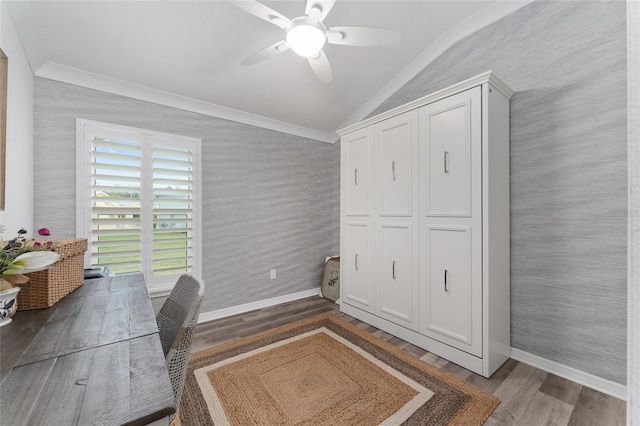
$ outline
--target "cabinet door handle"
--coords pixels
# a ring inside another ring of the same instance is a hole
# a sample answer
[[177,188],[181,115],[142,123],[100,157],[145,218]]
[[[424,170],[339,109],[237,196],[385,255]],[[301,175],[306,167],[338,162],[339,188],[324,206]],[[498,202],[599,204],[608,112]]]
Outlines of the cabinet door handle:
[[396,179],[396,162],[394,161],[392,161],[392,177],[395,182]]
[[448,151],[444,151],[444,172],[447,173],[449,172],[449,155]]
[[444,272],[444,288],[445,292],[448,292],[448,270],[445,269]]
[[392,277],[395,281],[396,277],[396,263],[395,259],[392,263]]
[[357,272],[358,268],[358,255],[356,252],[355,257],[355,269]]
[[355,168],[354,173],[354,182],[357,187],[358,184],[358,170],[359,169]]

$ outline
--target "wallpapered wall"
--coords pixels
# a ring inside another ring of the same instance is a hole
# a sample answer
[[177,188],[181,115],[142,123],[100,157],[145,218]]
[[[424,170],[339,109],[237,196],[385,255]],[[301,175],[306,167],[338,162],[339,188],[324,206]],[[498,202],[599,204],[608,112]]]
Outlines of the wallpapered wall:
[[553,1],[533,3],[456,43],[378,108],[374,115],[485,71],[492,70],[515,91],[510,107],[511,225],[511,276],[512,346],[535,355],[620,383],[626,383],[626,248],[627,243],[626,32],[625,2],[575,2]]
[[[207,287],[201,312],[206,312],[319,287],[325,256],[339,253],[339,146],[315,141],[81,87],[40,78],[35,79],[35,229],[46,226],[58,237],[67,237],[76,235],[75,176],[76,117],[194,137],[202,139],[203,197],[203,278]],[[268,271],[277,268],[277,279],[270,280]]]

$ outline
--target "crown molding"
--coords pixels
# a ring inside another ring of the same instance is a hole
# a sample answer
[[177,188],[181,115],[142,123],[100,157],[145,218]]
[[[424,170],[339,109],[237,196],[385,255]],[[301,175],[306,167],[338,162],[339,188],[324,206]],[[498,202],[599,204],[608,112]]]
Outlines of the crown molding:
[[210,103],[119,80],[50,62],[47,62],[35,71],[35,76],[49,79],[145,101],[228,120],[280,132],[328,143],[335,143],[338,138],[337,134],[324,132],[252,114]]
[[505,0],[499,0],[491,5],[451,28],[433,43],[408,66],[403,70],[361,107],[338,128],[343,129],[363,120],[379,106],[407,83],[456,42],[536,0],[519,0],[515,1]]

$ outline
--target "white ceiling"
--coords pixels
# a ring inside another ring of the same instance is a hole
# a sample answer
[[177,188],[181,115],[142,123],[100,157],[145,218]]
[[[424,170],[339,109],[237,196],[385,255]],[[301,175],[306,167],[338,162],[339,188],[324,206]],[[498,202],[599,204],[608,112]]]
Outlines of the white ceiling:
[[[283,30],[244,11],[225,1],[6,1],[35,75],[235,120],[330,142],[336,139],[335,132],[338,128],[361,119],[447,47],[460,38],[520,7],[528,1],[450,1],[420,0],[406,1],[338,0],[324,22],[326,26],[367,26],[394,30],[402,34],[401,42],[392,46],[368,47],[324,46],[333,71],[333,82],[322,84],[312,72],[305,59],[287,51],[274,58],[248,67],[239,65],[243,59],[260,49],[283,39]],[[291,19],[304,14],[305,0],[263,1],[267,5]]]

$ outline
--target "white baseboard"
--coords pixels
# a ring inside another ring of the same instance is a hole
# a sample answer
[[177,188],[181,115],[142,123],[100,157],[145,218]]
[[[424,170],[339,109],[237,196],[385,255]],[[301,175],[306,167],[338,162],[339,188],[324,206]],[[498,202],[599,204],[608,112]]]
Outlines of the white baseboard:
[[515,360],[532,366],[593,389],[622,400],[627,400],[627,393],[626,386],[585,372],[541,357],[512,347],[511,350],[511,358]]
[[198,323],[209,321],[247,312],[254,310],[272,306],[279,304],[314,296],[320,296],[320,289],[317,288],[267,299],[240,305],[230,307],[204,313],[200,313]]

